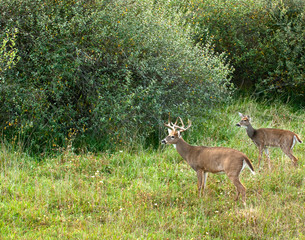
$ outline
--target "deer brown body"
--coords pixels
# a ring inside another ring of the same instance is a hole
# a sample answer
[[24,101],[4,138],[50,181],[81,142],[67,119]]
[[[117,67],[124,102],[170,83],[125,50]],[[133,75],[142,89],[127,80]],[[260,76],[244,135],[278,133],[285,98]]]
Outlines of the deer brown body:
[[[246,198],[246,189],[239,180],[239,176],[244,167],[248,166],[252,173],[255,174],[253,167],[249,159],[246,155],[239,151],[230,148],[220,147],[216,147],[194,146],[190,145],[182,139],[181,132],[187,130],[191,125],[186,128],[177,126],[176,124],[169,124],[171,123],[165,125],[170,128],[169,131],[169,135],[164,139],[162,141],[163,144],[174,144],[178,152],[181,156],[197,173],[198,185],[199,196],[201,196],[201,192],[204,191],[206,183],[207,175],[209,173],[225,173],[235,186],[237,191],[235,200],[238,200],[240,193],[242,196],[242,201],[245,202]],[[183,123],[181,119],[182,125]],[[180,131],[177,129],[181,129]]]
[[297,166],[298,159],[293,155],[292,151],[294,146],[296,142],[302,143],[301,139],[294,132],[287,130],[270,128],[266,128],[254,129],[251,124],[249,116],[244,116],[243,114],[239,113],[241,120],[237,125],[237,126],[246,128],[247,134],[252,140],[259,149],[259,166],[261,163],[263,149],[267,157],[269,170],[271,167],[269,153],[267,147],[278,147],[292,160],[294,165]]

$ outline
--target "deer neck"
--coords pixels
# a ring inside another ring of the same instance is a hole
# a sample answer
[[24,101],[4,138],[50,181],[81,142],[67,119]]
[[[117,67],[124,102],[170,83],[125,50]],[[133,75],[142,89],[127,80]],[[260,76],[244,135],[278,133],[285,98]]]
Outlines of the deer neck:
[[253,128],[251,124],[249,124],[246,129],[247,133],[250,138],[253,138],[254,135],[256,130]]
[[188,162],[187,156],[192,146],[190,145],[181,138],[180,138],[176,144],[176,149],[183,159],[184,159]]

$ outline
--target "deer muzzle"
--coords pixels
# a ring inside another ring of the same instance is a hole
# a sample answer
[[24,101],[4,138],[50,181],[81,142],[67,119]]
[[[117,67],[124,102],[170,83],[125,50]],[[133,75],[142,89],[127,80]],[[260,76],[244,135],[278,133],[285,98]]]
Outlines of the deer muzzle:
[[161,144],[166,144],[167,142],[164,138],[161,142]]
[[238,123],[237,122],[236,126],[240,127],[242,126]]

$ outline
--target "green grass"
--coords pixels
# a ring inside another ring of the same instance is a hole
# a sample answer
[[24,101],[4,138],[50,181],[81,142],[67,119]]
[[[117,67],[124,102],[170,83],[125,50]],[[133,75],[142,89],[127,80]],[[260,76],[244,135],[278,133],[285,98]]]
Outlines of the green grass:
[[[290,159],[278,149],[270,149],[273,170],[268,170],[265,163],[261,172],[253,176],[247,168],[242,173],[241,180],[247,188],[247,206],[243,206],[242,201],[234,202],[235,188],[225,175],[209,175],[205,194],[200,200],[198,197],[195,172],[184,162],[172,146],[163,146],[157,151],[140,149],[132,153],[125,149],[112,154],[107,153],[77,155],[67,151],[56,157],[46,157],[40,162],[28,156],[3,144],[0,153],[0,239],[305,239],[304,211],[305,195],[305,144],[297,144],[294,149],[294,154],[300,159],[298,168],[293,167]],[[305,141],[304,124],[305,114],[303,109],[296,111],[284,105],[263,103],[258,104],[250,100],[239,100],[230,105],[215,109],[210,116],[193,122],[193,126],[186,137],[190,143],[231,147],[244,152],[257,168],[258,150],[247,136],[245,130],[234,126],[239,120],[238,111],[251,115],[254,127],[277,127],[293,130]]]

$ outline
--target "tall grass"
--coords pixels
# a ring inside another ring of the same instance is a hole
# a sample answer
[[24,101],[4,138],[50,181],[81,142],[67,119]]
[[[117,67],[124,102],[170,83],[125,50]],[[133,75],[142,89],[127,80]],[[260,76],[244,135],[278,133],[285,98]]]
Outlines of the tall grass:
[[[272,168],[270,172],[265,164],[260,172],[254,176],[246,169],[242,173],[241,180],[247,188],[247,206],[233,200],[235,193],[234,187],[225,175],[209,175],[205,196],[198,198],[195,173],[178,154],[174,148],[165,146],[156,151],[139,149],[135,152],[130,152],[126,149],[122,149],[112,154],[108,153],[76,155],[70,151],[65,151],[58,156],[46,157],[41,162],[17,150],[9,148],[7,144],[2,144],[0,155],[0,239],[305,239],[304,219],[305,183],[305,163],[304,144],[295,145],[295,155],[300,159],[298,168],[293,167],[290,159],[277,149],[271,149]],[[214,109],[211,116],[193,121],[193,129],[185,136],[190,143],[214,146],[225,146],[235,148],[247,154],[257,168],[258,150],[250,140],[243,129],[234,126],[239,120],[238,110],[253,117],[253,126],[258,127],[279,127],[297,132],[303,141],[305,139],[304,126],[305,115],[304,110],[293,111],[289,106],[276,104],[262,104],[248,99],[237,101],[229,105]]]

